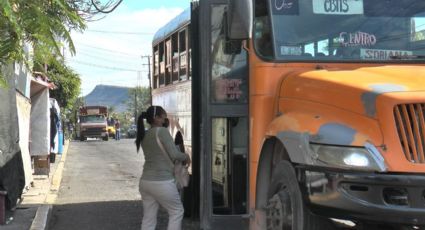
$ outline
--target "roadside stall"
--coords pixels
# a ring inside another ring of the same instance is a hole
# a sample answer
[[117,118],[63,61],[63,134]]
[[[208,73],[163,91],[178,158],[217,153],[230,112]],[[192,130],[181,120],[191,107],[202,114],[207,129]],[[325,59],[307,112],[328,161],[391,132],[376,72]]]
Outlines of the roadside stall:
[[50,171],[50,163],[49,159],[50,151],[50,110],[49,89],[54,87],[53,83],[48,83],[46,76],[37,72],[31,81],[31,101],[32,105],[31,109],[30,136],[30,154],[34,163],[34,175],[48,175]]

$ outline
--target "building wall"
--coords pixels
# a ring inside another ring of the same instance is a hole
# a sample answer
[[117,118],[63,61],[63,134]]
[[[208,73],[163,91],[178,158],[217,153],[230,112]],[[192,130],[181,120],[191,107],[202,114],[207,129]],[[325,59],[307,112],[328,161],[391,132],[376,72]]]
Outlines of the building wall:
[[25,187],[29,188],[30,184],[33,179],[32,174],[31,159],[29,151],[30,124],[31,104],[29,99],[25,97],[18,93],[17,94],[17,99],[16,97],[19,125],[19,144],[21,151],[22,158],[25,175]]

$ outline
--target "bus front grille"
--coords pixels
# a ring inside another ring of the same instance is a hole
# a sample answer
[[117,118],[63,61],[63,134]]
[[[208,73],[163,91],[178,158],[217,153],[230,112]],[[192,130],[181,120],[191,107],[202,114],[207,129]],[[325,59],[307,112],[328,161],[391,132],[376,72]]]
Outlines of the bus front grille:
[[394,111],[395,120],[399,137],[404,154],[407,160],[413,163],[425,163],[425,117],[424,118],[425,110],[425,103],[420,104],[418,103],[416,104],[402,104],[395,106]]

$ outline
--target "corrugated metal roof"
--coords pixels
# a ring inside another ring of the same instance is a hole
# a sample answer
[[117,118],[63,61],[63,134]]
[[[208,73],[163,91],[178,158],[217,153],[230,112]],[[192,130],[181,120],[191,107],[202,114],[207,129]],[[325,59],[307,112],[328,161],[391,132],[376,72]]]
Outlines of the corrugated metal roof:
[[152,44],[156,44],[161,41],[168,36],[173,32],[184,25],[190,22],[191,10],[190,11],[191,8],[189,7],[180,14],[173,19],[164,26],[162,27],[155,33]]

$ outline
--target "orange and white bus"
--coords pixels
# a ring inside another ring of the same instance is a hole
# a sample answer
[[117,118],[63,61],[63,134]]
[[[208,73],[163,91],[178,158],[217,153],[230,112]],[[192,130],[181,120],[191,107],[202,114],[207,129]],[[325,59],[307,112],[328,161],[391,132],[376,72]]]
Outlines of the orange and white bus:
[[200,229],[289,229],[304,230],[337,228],[336,223],[359,225],[363,229],[370,229],[371,223],[420,228],[425,222],[425,4],[422,0],[231,0],[204,0],[192,3],[192,7],[158,31],[153,42],[154,65],[153,84],[153,104],[164,106],[171,118],[171,130],[178,143],[184,143],[193,160],[191,186],[185,190],[185,207],[188,214],[200,217]]

